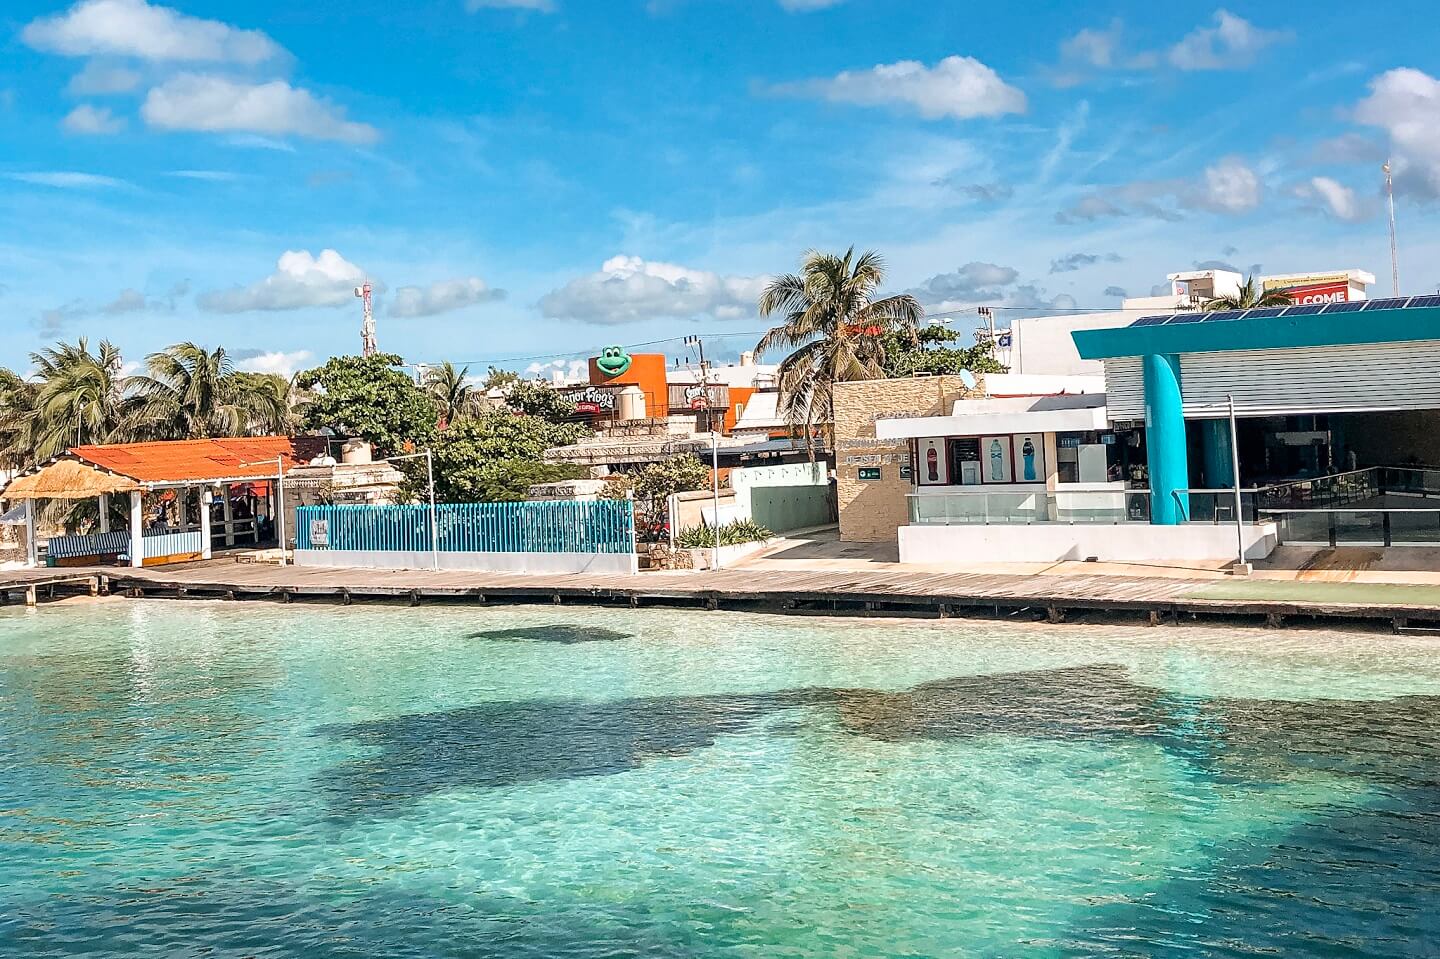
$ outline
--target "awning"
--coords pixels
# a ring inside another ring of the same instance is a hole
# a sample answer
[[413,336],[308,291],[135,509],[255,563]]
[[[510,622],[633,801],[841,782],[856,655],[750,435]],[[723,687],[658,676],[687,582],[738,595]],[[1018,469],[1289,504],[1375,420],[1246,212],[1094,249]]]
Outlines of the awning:
[[1091,394],[992,400],[963,400],[956,403],[951,416],[878,419],[874,425],[878,439],[901,439],[948,436],[979,436],[1027,433],[1096,431],[1108,429],[1104,396]]

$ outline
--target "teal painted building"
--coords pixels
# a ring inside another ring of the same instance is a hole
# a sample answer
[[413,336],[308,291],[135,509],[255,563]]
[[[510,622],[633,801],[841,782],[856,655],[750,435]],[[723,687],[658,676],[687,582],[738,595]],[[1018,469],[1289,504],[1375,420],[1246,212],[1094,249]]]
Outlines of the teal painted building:
[[1172,525],[1188,520],[1190,490],[1230,487],[1233,459],[1227,417],[1231,398],[1243,428],[1239,452],[1242,472],[1274,480],[1288,472],[1317,475],[1359,465],[1440,464],[1440,295],[1204,313],[1176,313],[1143,317],[1126,327],[1073,332],[1072,336],[1081,358],[1105,362],[1108,414],[1113,424],[1144,425],[1153,524]]

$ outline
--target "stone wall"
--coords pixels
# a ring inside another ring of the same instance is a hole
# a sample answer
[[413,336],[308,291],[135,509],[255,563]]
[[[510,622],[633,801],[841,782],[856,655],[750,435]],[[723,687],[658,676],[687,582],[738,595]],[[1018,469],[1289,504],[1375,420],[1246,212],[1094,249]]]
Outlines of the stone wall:
[[[908,475],[910,460],[908,440],[882,441],[875,438],[875,419],[889,417],[949,415],[955,400],[983,397],[983,382],[974,391],[968,390],[957,376],[935,376],[847,382],[834,385],[834,395],[837,492],[841,540],[861,542],[896,541],[898,528],[908,524],[907,494],[912,491],[913,481]],[[879,480],[860,480],[860,469],[880,469]]]

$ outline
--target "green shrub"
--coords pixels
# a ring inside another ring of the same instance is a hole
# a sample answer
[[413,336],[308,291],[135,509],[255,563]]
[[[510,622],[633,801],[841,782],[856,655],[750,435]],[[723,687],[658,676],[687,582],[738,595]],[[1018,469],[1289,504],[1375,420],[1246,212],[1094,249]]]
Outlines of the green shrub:
[[[775,537],[773,532],[751,520],[739,520],[719,527],[719,546],[731,546],[754,542],[762,542]],[[710,527],[702,525],[684,529],[677,534],[676,544],[684,548],[712,548],[715,544],[715,534]]]

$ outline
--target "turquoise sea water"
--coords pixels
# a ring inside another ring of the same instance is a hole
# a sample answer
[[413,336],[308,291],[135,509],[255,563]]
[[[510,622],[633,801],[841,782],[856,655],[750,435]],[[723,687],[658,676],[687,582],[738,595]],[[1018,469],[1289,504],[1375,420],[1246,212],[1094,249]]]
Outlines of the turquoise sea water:
[[1431,956],[1440,950],[1440,640],[1343,633],[799,618],[679,611],[291,606],[121,600],[0,613],[0,957],[410,957]]

